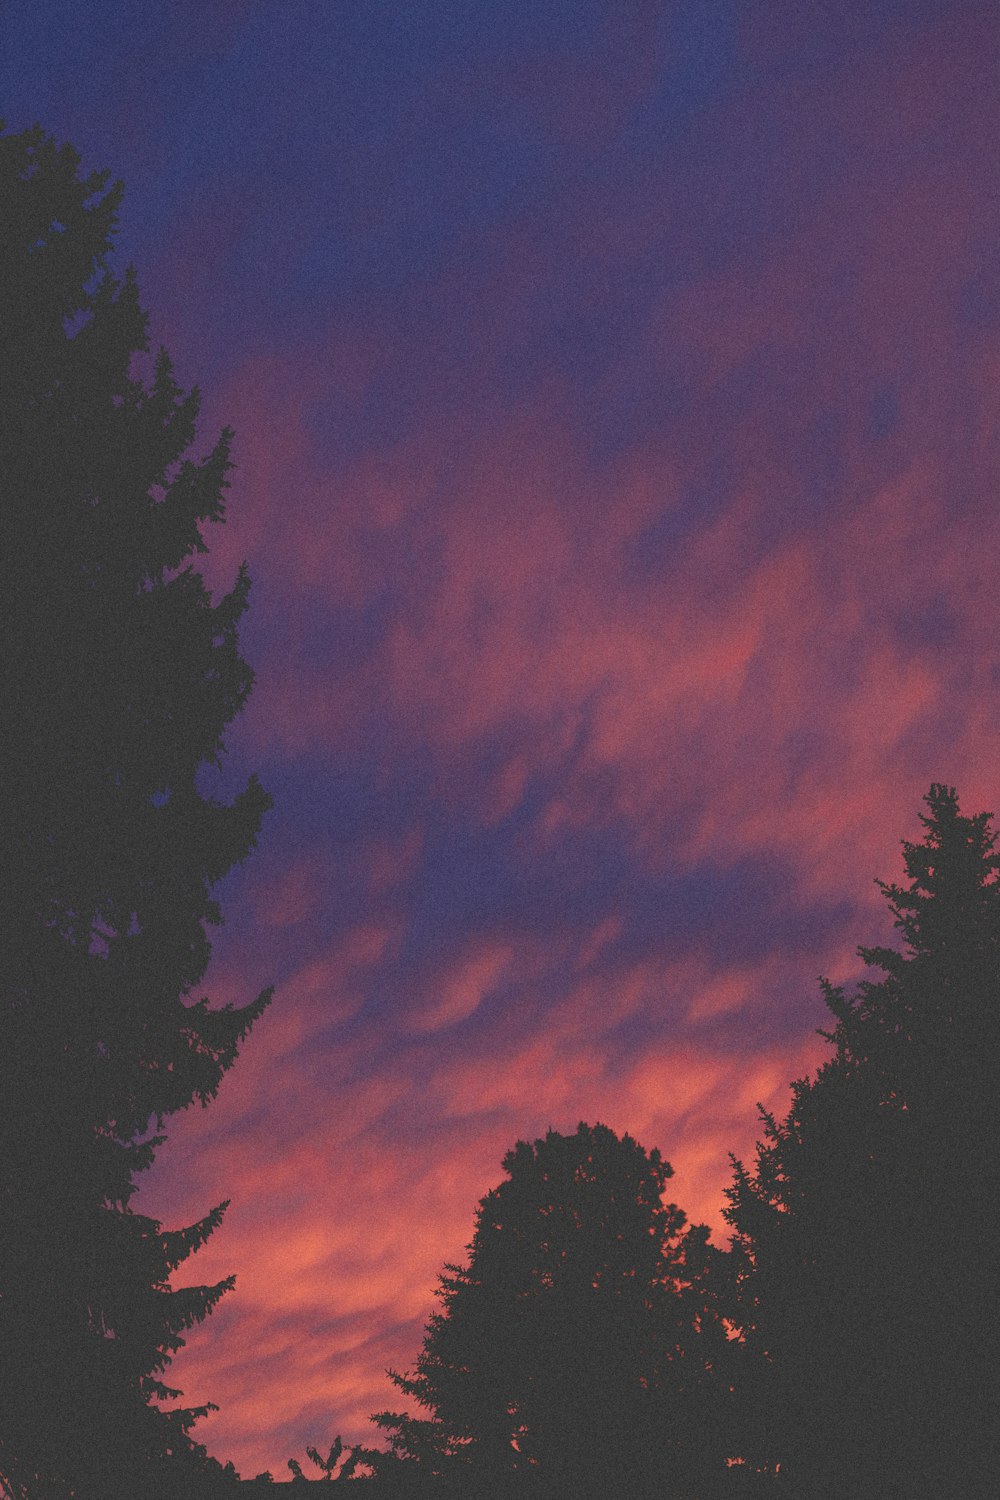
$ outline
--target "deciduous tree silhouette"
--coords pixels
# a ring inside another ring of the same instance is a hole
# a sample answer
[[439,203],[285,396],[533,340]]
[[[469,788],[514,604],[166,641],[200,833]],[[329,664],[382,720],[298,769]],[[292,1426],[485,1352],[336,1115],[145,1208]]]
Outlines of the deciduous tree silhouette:
[[121,194],[102,174],[80,178],[78,155],[35,130],[0,136],[0,613],[1,627],[0,913],[4,943],[0,1008],[0,1477],[13,1496],[164,1496],[184,1464],[195,1473],[199,1451],[186,1434],[198,1411],[160,1412],[154,1401],[175,1394],[160,1379],[186,1329],[206,1315],[231,1282],[170,1290],[169,1276],[220,1222],[225,1203],[188,1228],[172,1231],[129,1209],[137,1175],[152,1162],[164,1118],[195,1100],[207,1103],[270,996],[218,1009],[194,994],[210,956],[206,926],[221,921],[211,888],[253,845],[268,799],[254,777],[230,805],[199,791],[198,770],[223,752],[223,731],[251,690],[252,674],[238,653],[237,628],[250,585],[242,568],[233,591],[214,604],[190,558],[205,548],[200,527],[222,519],[231,434],[227,431],[200,462],[183,457],[194,438],[199,395],[182,393],[161,350],[150,387],[132,375],[133,357],[149,346],[133,272],[120,283],[103,271]]
[[373,1419],[390,1433],[396,1459],[439,1474],[468,1474],[471,1493],[504,1492],[583,1496],[704,1496],[718,1493],[725,1479],[729,1414],[728,1370],[734,1354],[709,1281],[714,1252],[703,1226],[685,1227],[685,1214],[660,1198],[672,1170],[655,1149],[648,1153],[627,1134],[619,1139],[605,1126],[581,1124],[571,1137],[552,1132],[532,1145],[522,1141],[503,1159],[507,1179],[480,1202],[467,1265],[447,1267],[440,1284],[441,1311],[432,1315],[414,1374],[391,1374],[400,1389],[431,1414],[429,1419],[384,1412]]
[[[307,1455],[316,1467],[320,1469],[324,1479],[333,1482],[348,1481],[352,1479],[357,1468],[367,1462],[366,1451],[360,1443],[345,1452],[341,1437],[337,1435],[329,1450],[327,1457],[323,1457],[318,1449],[313,1446],[307,1446]],[[293,1458],[286,1461],[295,1480],[305,1480],[306,1477],[299,1462]]]
[[865,962],[884,971],[882,980],[863,982],[854,998],[825,983],[826,998],[837,1024],[830,1035],[835,1053],[813,1079],[797,1081],[786,1119],[764,1115],[765,1133],[752,1174],[737,1162],[729,1212],[746,1265],[742,1314],[750,1343],[768,1356],[768,1378],[760,1393],[759,1456],[779,1463],[790,1496],[922,1500],[947,1494],[982,1497],[996,1492],[1000,1427],[996,1354],[1000,1273],[996,1221],[1000,1135],[1000,866],[987,814],[962,817],[954,790],[935,783],[927,797],[924,843],[903,843],[908,887],[881,884],[907,949],[859,948]]

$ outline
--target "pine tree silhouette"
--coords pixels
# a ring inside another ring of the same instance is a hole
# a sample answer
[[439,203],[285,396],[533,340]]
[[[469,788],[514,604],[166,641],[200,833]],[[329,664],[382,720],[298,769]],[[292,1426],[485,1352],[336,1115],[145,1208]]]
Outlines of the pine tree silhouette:
[[4,942],[0,1005],[0,1475],[11,1496],[166,1496],[177,1475],[206,1469],[188,1432],[198,1410],[159,1411],[154,1400],[173,1394],[161,1378],[186,1329],[206,1315],[233,1281],[171,1290],[168,1278],[219,1224],[225,1203],[188,1228],[171,1231],[129,1209],[137,1175],[151,1163],[165,1118],[196,1100],[207,1103],[270,996],[216,1010],[194,993],[211,952],[206,927],[221,920],[211,886],[252,848],[269,799],[254,778],[229,806],[199,792],[198,770],[222,754],[224,730],[249,693],[253,676],[238,652],[237,629],[250,584],[243,568],[231,593],[214,604],[190,558],[205,547],[200,527],[223,518],[231,436],[227,430],[202,461],[188,459],[200,398],[182,393],[161,350],[150,390],[130,373],[134,356],[147,349],[146,322],[131,269],[120,283],[104,270],[121,194],[102,173],[80,179],[78,156],[37,129],[0,137],[0,482],[4,539],[0,553],[0,746],[0,913]]
[[1000,1272],[995,1227],[1000,1139],[1000,883],[989,814],[962,817],[955,790],[935,783],[927,797],[924,843],[903,843],[908,886],[881,884],[907,949],[859,948],[859,954],[885,977],[862,983],[854,998],[823,984],[836,1024],[829,1036],[835,1052],[812,1080],[798,1080],[784,1121],[764,1113],[765,1133],[752,1174],[738,1161],[729,1212],[744,1260],[742,1316],[750,1345],[768,1356],[759,1393],[758,1456],[780,1466],[783,1493],[805,1497],[876,1497],[880,1500],[927,1500],[949,1494],[980,1498],[995,1493],[1000,1428],[995,1350]]

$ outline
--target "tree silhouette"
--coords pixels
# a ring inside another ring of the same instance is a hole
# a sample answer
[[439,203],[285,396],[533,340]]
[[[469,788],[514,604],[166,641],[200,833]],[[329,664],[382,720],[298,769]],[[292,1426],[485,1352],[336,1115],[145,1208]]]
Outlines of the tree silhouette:
[[582,1496],[711,1495],[724,1482],[729,1400],[727,1373],[733,1352],[709,1282],[714,1256],[704,1227],[685,1228],[685,1215],[660,1197],[672,1170],[656,1150],[648,1153],[627,1134],[619,1139],[606,1126],[581,1124],[571,1137],[551,1131],[532,1145],[522,1141],[503,1159],[507,1179],[480,1202],[467,1265],[447,1267],[440,1283],[441,1310],[431,1317],[414,1374],[389,1373],[401,1390],[432,1414],[429,1419],[382,1412],[373,1419],[390,1433],[394,1458],[423,1472],[469,1476],[475,1494],[499,1491]]
[[[307,1446],[307,1455],[315,1466],[319,1468],[324,1479],[333,1482],[347,1481],[353,1478],[357,1467],[368,1462],[368,1451],[360,1444],[354,1446],[345,1452],[341,1437],[337,1435],[325,1459],[315,1446]],[[305,1480],[306,1476],[303,1471],[300,1463],[293,1457],[286,1462],[295,1480]]]
[[232,591],[214,604],[190,558],[206,548],[199,527],[223,518],[231,435],[227,430],[201,462],[183,457],[194,438],[198,393],[182,394],[161,349],[149,389],[130,369],[149,342],[132,269],[121,283],[104,270],[122,189],[102,174],[79,178],[79,157],[35,129],[0,136],[0,474],[3,525],[0,572],[3,779],[0,785],[0,913],[4,942],[0,1013],[0,1476],[10,1496],[167,1495],[173,1473],[205,1471],[204,1455],[187,1434],[198,1410],[159,1411],[154,1400],[175,1395],[160,1379],[170,1356],[231,1283],[170,1289],[169,1276],[218,1225],[225,1203],[188,1228],[170,1231],[129,1208],[136,1177],[153,1160],[164,1118],[194,1101],[208,1102],[270,994],[237,1009],[192,996],[210,957],[206,926],[222,920],[211,886],[252,848],[268,799],[254,777],[230,805],[199,791],[198,771],[223,753],[223,731],[251,690],[252,675],[238,653],[237,628],[250,584],[243,568]]
[[789,1115],[781,1122],[764,1112],[765,1132],[752,1175],[737,1161],[729,1212],[744,1260],[742,1315],[750,1344],[768,1355],[767,1374],[760,1391],[759,1456],[778,1464],[789,1495],[878,1497],[885,1500],[920,1500],[943,1495],[984,1496],[995,1492],[998,1454],[996,1339],[1000,1266],[994,1231],[998,1180],[1000,1052],[1000,866],[987,814],[963,817],[954,790],[935,783],[928,793],[924,843],[903,843],[908,887],[880,883],[908,949],[859,948],[859,955],[885,977],[862,983],[854,998],[823,982],[834,1018],[833,1055],[813,1079],[796,1081]]

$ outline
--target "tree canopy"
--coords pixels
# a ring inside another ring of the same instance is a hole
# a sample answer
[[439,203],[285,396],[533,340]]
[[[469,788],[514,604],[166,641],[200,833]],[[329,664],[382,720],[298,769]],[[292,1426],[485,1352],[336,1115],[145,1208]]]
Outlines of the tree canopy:
[[161,1494],[182,1458],[198,1454],[187,1434],[197,1410],[159,1411],[155,1400],[176,1395],[161,1378],[186,1329],[208,1313],[229,1284],[172,1288],[171,1275],[220,1223],[224,1202],[188,1228],[169,1231],[129,1207],[138,1174],[151,1163],[165,1118],[194,1102],[211,1100],[242,1039],[269,1002],[268,990],[240,1008],[214,1007],[195,992],[210,957],[209,927],[222,919],[212,886],[252,849],[269,799],[255,778],[227,805],[202,792],[198,775],[224,753],[223,732],[246,699],[254,679],[238,650],[237,628],[250,585],[243,567],[231,591],[214,603],[191,559],[206,548],[203,527],[223,519],[232,434],[226,429],[205,457],[190,458],[200,397],[181,390],[161,349],[147,383],[133,372],[136,357],[148,350],[147,323],[131,267],[120,281],[106,267],[122,191],[102,174],[80,177],[78,154],[34,129],[0,136],[0,474],[4,538],[0,554],[0,736],[5,758],[0,797],[0,915],[4,936],[0,1031],[5,1083],[0,1100],[0,1476],[13,1496]]
[[934,783],[927,797],[923,842],[903,844],[907,884],[880,883],[904,947],[860,947],[859,955],[880,977],[862,980],[854,994],[821,981],[832,1016],[831,1055],[814,1077],[796,1080],[785,1118],[762,1111],[765,1132],[751,1170],[737,1160],[727,1215],[735,1231],[731,1252],[716,1251],[662,1196],[671,1168],[658,1156],[598,1125],[516,1146],[503,1161],[508,1178],[480,1202],[467,1262],[446,1267],[414,1372],[390,1375],[423,1413],[382,1412],[374,1420],[391,1435],[392,1461],[374,1458],[380,1473],[457,1476],[456,1494],[785,1495],[800,1500],[937,1500],[943,1494],[992,1494],[1000,1453],[1000,1381],[994,1356],[1000,1264],[993,1226],[1000,1160],[1000,860],[989,814],[962,815],[954,788]]
[[779,1466],[789,1493],[798,1496],[878,1496],[880,1500],[920,1500],[944,1494],[985,1495],[995,1483],[998,1442],[995,1342],[1000,1265],[994,1226],[1000,1140],[1000,883],[989,814],[962,816],[954,789],[935,783],[926,798],[925,841],[903,844],[908,886],[881,883],[906,949],[860,948],[858,954],[884,977],[862,983],[853,998],[825,982],[825,997],[835,1019],[832,1056],[813,1079],[798,1080],[784,1121],[764,1113],[765,1134],[752,1173],[738,1162],[728,1212],[744,1262],[741,1317],[750,1342],[768,1358],[759,1403],[759,1457]]
[[374,1419],[390,1433],[395,1456],[420,1471],[469,1474],[480,1487],[518,1480],[518,1493],[535,1481],[541,1494],[710,1495],[723,1474],[729,1419],[728,1367],[733,1353],[710,1281],[713,1252],[705,1227],[687,1226],[683,1211],[661,1199],[672,1170],[655,1149],[648,1153],[628,1135],[619,1138],[605,1126],[581,1124],[571,1137],[550,1130],[544,1139],[518,1143],[502,1161],[507,1178],[480,1202],[467,1264],[447,1267],[438,1291],[442,1309],[431,1317],[414,1374],[391,1376],[431,1417],[382,1412]]

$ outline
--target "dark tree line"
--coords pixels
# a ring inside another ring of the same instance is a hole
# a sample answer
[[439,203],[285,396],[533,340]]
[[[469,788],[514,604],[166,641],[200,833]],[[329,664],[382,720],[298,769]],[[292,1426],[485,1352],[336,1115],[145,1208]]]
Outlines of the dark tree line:
[[191,459],[199,394],[181,392],[162,350],[149,387],[131,373],[134,357],[147,349],[146,323],[132,270],[119,282],[105,268],[121,193],[103,174],[80,178],[78,155],[35,130],[0,136],[0,621],[0,858],[0,916],[4,943],[0,1000],[0,1482],[10,1497],[164,1497],[205,1468],[189,1432],[197,1409],[160,1410],[156,1401],[177,1395],[163,1378],[171,1356],[232,1283],[171,1289],[170,1276],[221,1222],[223,1202],[191,1226],[170,1231],[129,1207],[138,1175],[150,1165],[170,1114],[213,1096],[243,1037],[268,1004],[268,991],[242,1008],[214,1008],[195,992],[210,954],[207,928],[221,920],[211,888],[253,845],[268,799],[254,777],[231,805],[217,803],[199,791],[198,769],[221,756],[224,728],[243,705],[253,679],[237,648],[237,624],[248,600],[245,570],[229,594],[214,604],[191,560],[206,548],[200,528],[223,517],[231,434],[225,431],[206,457]]
[[385,1412],[373,1419],[390,1435],[390,1452],[368,1456],[393,1493],[419,1493],[422,1476],[435,1476],[455,1495],[621,1497],[697,1500],[728,1496],[773,1496],[777,1500],[988,1500],[1000,1485],[998,1174],[1000,1170],[1000,866],[988,815],[962,816],[954,789],[935,784],[928,795],[924,842],[904,845],[907,886],[880,884],[904,939],[904,950],[859,948],[861,958],[884,977],[863,982],[853,997],[823,982],[832,1017],[831,1056],[814,1078],[796,1081],[784,1120],[763,1112],[764,1137],[751,1170],[735,1159],[727,1216],[735,1231],[730,1250],[721,1252],[660,1197],[671,1169],[658,1156],[598,1125],[518,1146],[503,1161],[508,1179],[481,1201],[467,1263],[446,1268],[414,1372],[391,1378],[427,1415]]
[[[213,602],[194,564],[207,522],[223,520],[232,434],[193,460],[198,392],[183,393],[162,350],[147,382],[133,372],[148,339],[133,272],[118,281],[105,270],[121,192],[38,131],[0,135],[0,756],[0,922],[0,1490],[14,1500],[168,1500],[226,1487],[227,1476],[190,1435],[199,1408],[161,1409],[171,1356],[232,1283],[176,1288],[171,1276],[220,1223],[224,1202],[191,1226],[168,1230],[130,1206],[175,1111],[209,1101],[270,996],[219,1009],[198,993],[220,912],[212,888],[253,847],[268,800],[254,777],[230,805],[213,801],[198,785],[253,684],[236,639],[250,584],[242,568],[230,593]],[[702,1500],[741,1495],[793,1500],[928,1500],[996,1494],[1000,1416],[996,1352],[1000,1266],[995,1229],[1000,1149],[1000,866],[988,814],[963,816],[953,789],[931,786],[923,843],[903,845],[908,884],[884,886],[904,947],[858,950],[875,972],[852,996],[825,984],[831,1054],[814,1078],[796,1081],[785,1118],[766,1115],[754,1163],[735,1162],[727,1214],[735,1236],[725,1252],[663,1197],[672,1169],[658,1154],[597,1124],[516,1146],[503,1161],[507,1179],[481,1201],[466,1263],[447,1267],[414,1371],[392,1377],[420,1411],[378,1414],[390,1450],[309,1451],[324,1475],[337,1483],[368,1462],[386,1494]]]

